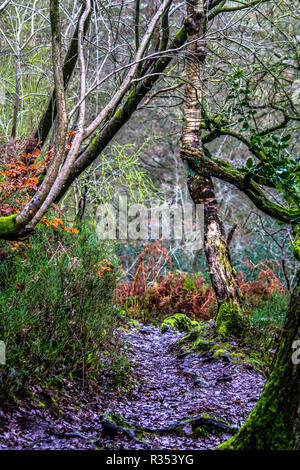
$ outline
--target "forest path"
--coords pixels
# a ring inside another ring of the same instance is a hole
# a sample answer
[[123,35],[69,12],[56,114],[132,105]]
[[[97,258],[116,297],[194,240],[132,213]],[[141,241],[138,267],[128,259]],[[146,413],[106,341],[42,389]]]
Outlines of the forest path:
[[[54,450],[69,449],[80,450],[97,448],[104,449],[145,449],[146,445],[123,435],[103,436],[100,416],[109,409],[122,415],[128,423],[136,424],[143,427],[159,428],[166,427],[179,420],[203,413],[226,420],[232,425],[239,427],[245,420],[260,395],[265,379],[255,370],[223,361],[211,362],[194,354],[184,357],[176,355],[169,350],[181,334],[172,330],[162,335],[159,328],[151,325],[141,325],[132,329],[121,332],[125,343],[127,356],[133,364],[132,373],[136,381],[135,389],[125,392],[122,388],[107,390],[100,385],[89,390],[80,390],[75,384],[69,383],[59,392],[44,390],[36,385],[32,385],[31,392],[35,399],[24,398],[18,405],[4,404],[0,409],[0,449],[44,449]],[[183,426],[181,436],[171,432],[164,434],[148,433],[145,439],[153,449],[212,449],[227,438],[228,434],[193,437],[191,425]],[[130,379],[128,385],[133,383]]]
[[[260,395],[265,380],[257,371],[220,360],[212,362],[193,354],[183,357],[174,354],[169,349],[182,334],[172,331],[161,334],[159,328],[151,325],[142,325],[124,334],[125,342],[128,346],[128,357],[135,365],[135,373],[140,383],[132,393],[120,397],[119,401],[110,403],[110,408],[122,415],[128,423],[134,423],[144,427],[158,428],[165,427],[181,419],[204,413],[215,417],[224,419],[232,425],[239,427],[245,420]],[[220,442],[224,441],[229,435],[211,435],[207,437],[192,437],[192,426],[186,426],[183,430],[183,435],[179,436],[175,434],[147,436],[147,440],[154,448],[205,449],[212,449]],[[130,448],[139,448],[138,444],[129,441]]]

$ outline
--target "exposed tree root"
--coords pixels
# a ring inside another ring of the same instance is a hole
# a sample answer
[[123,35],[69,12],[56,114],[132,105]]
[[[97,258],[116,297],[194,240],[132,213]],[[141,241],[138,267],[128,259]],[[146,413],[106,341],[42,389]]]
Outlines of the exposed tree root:
[[102,416],[101,421],[103,430],[102,433],[107,436],[114,437],[120,434],[123,434],[127,436],[131,439],[151,449],[151,446],[145,442],[145,441],[138,437],[137,433],[153,433],[157,434],[175,432],[182,432],[182,429],[188,425],[192,427],[194,431],[199,428],[203,428],[207,430],[210,428],[211,432],[216,431],[230,434],[234,434],[238,432],[238,428],[232,426],[224,420],[215,418],[211,416],[203,414],[198,415],[171,423],[170,425],[160,428],[143,427],[136,424],[126,422],[119,414],[112,412],[112,410],[107,410]]
[[119,414],[111,412],[113,410],[107,410],[101,417],[102,430],[102,434],[107,436],[114,437],[120,434],[124,434],[125,435],[136,442],[143,445],[148,449],[152,449],[151,446],[141,439],[137,437],[136,432],[142,431],[142,428],[138,428],[138,429],[133,426],[128,424]]
[[62,439],[68,438],[72,438],[76,437],[84,440],[91,441],[92,441],[92,438],[82,434],[82,433],[75,431],[72,431],[68,432],[54,432],[53,434]]
[[223,420],[219,419],[206,415],[201,414],[192,417],[177,421],[163,428],[153,429],[155,428],[141,428],[146,432],[166,433],[167,432],[175,432],[179,430],[179,428],[190,425],[194,428],[200,426],[204,426],[208,427],[224,432],[231,434],[238,432],[238,428],[232,426],[227,423]]

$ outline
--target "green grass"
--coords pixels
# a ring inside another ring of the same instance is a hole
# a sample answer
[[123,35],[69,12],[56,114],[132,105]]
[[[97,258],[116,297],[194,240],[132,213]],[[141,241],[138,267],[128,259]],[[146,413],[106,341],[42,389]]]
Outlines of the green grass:
[[278,327],[282,327],[284,320],[286,311],[288,306],[289,298],[289,292],[283,292],[275,291],[266,299],[258,298],[256,299],[252,308],[253,309],[252,316],[252,321],[254,325],[262,330],[267,330]]

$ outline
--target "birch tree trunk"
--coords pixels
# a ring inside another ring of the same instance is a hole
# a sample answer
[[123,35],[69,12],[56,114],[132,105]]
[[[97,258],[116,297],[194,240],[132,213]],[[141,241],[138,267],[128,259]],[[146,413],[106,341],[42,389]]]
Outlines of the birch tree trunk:
[[[231,305],[234,312],[239,311],[240,299],[239,286],[231,263],[230,256],[226,241],[224,226],[220,217],[212,179],[195,173],[187,161],[185,161],[189,191],[195,204],[204,204],[204,247],[212,283],[218,303],[219,310],[224,303]],[[185,149],[194,149],[202,150],[200,130],[202,116],[201,107],[203,84],[203,68],[206,54],[205,45],[205,38],[206,22],[204,4],[204,0],[188,0],[187,5],[187,18],[185,24],[188,43],[187,72],[187,83],[185,92],[184,113],[184,124],[182,138],[183,155]],[[226,334],[230,332],[223,329],[222,333]],[[232,332],[238,333],[236,326]]]

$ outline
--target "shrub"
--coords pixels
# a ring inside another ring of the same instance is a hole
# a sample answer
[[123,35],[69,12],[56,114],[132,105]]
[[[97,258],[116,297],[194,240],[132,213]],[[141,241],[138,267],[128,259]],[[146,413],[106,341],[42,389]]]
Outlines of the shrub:
[[243,295],[247,298],[258,298],[266,300],[275,292],[284,292],[286,289],[276,274],[276,270],[277,264],[269,260],[265,262],[261,262],[256,265],[252,266],[248,261],[249,260],[244,260],[246,265],[251,268],[252,272],[256,272],[256,276],[253,280],[246,282],[244,273],[242,271],[238,276],[241,289]]
[[[245,296],[244,303],[244,310],[248,312],[251,319],[251,327],[249,330],[249,344],[257,353],[266,365],[270,366],[272,362],[279,340],[288,306],[290,295],[289,291],[280,289],[272,289],[266,296],[266,292],[261,297],[257,290],[257,284],[252,284],[249,288],[249,293]],[[251,288],[255,287],[254,292]]]
[[211,287],[206,283],[204,278],[201,273],[189,275],[184,273],[176,272],[174,273],[169,271],[167,275],[151,285],[137,296],[130,296],[131,289],[129,284],[123,284],[119,285],[117,290],[121,304],[135,317],[142,318],[143,321],[150,321],[159,322],[163,319],[175,313],[181,313],[186,315],[191,318],[206,320],[210,319],[214,314],[216,310],[216,301]]
[[97,377],[103,364],[103,352],[112,341],[112,336],[118,321],[118,312],[112,303],[118,274],[118,269],[116,260],[105,244],[101,244],[94,235],[83,233],[76,235],[44,227],[37,230],[28,243],[10,243],[4,242],[1,248],[0,271],[0,339],[6,343],[7,358],[5,366],[0,366],[0,389],[13,393],[36,378],[50,380],[79,378],[84,386],[90,378]]

